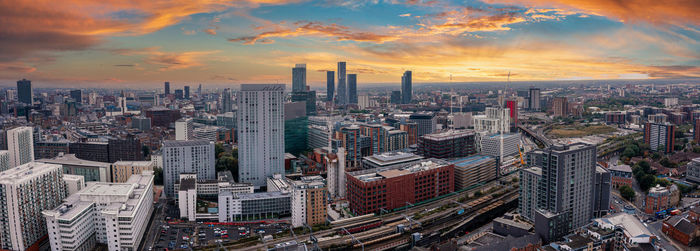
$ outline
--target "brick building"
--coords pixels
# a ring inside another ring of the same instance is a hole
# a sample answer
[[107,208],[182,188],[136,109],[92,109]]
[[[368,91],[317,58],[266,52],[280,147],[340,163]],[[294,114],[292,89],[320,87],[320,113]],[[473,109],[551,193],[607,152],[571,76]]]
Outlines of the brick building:
[[347,197],[350,209],[355,215],[361,215],[376,212],[381,208],[390,210],[412,204],[446,194],[454,192],[454,166],[446,161],[435,159],[427,159],[408,166],[384,169],[380,168],[370,169],[346,173],[347,181]]
[[470,130],[457,130],[453,131],[449,131],[441,133],[423,135],[419,137],[417,154],[421,155],[427,158],[439,158],[441,159],[463,157],[468,156],[476,153],[475,138],[475,133]]
[[628,165],[616,165],[609,168],[611,175],[611,183],[612,187],[618,189],[623,186],[628,185],[626,186],[632,187],[632,168]]

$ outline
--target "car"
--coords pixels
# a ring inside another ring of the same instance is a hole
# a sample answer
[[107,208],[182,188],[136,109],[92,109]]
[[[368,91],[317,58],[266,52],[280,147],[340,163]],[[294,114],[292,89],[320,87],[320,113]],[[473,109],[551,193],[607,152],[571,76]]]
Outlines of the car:
[[221,236],[223,237],[221,238],[226,238],[230,237],[226,234]]

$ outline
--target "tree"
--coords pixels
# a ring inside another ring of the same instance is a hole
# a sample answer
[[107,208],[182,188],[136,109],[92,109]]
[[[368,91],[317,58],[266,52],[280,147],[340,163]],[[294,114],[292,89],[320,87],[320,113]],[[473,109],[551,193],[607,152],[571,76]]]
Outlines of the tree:
[[154,184],[157,185],[163,185],[163,170],[160,168],[154,168]]
[[651,168],[650,164],[646,161],[641,161],[639,162],[638,163],[639,167],[642,168],[641,170],[646,173],[650,173],[651,172]]
[[150,152],[150,147],[146,146],[148,145],[143,145],[142,148],[143,155],[144,157],[148,157],[150,155],[151,151]]
[[646,174],[640,179],[642,180],[638,180],[640,188],[645,191],[646,191],[650,188],[655,185],[656,181],[656,177],[654,175],[650,174]]
[[630,158],[635,156],[636,154],[632,148],[628,147],[623,151],[622,156],[625,157]]
[[619,188],[619,189],[621,196],[629,201],[633,201],[635,197],[636,194],[634,190],[630,187],[626,185],[623,186]]
[[661,152],[665,152],[666,150],[666,146],[664,145],[660,145],[657,147],[657,151]]
[[224,144],[218,143],[216,144],[215,145],[215,158],[217,158],[217,159],[221,157],[220,155],[225,152],[225,149],[223,145]]

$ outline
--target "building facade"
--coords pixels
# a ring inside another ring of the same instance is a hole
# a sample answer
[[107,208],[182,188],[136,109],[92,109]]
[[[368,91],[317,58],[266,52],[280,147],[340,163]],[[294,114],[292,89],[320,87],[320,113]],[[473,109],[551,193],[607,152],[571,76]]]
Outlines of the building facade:
[[10,166],[15,167],[27,163],[32,162],[34,158],[33,129],[30,127],[17,127],[7,131],[7,140],[8,150],[10,154]]
[[454,165],[454,170],[455,190],[462,190],[478,184],[482,184],[488,182],[497,178],[498,170],[498,163],[494,157],[482,155],[473,155],[468,157],[450,161],[449,162]]
[[162,148],[164,189],[167,197],[172,198],[175,196],[174,184],[179,180],[181,173],[195,173],[199,180],[215,179],[215,151],[214,143],[209,141],[165,141]]
[[239,93],[238,104],[237,130],[239,153],[239,181],[245,183],[252,183],[257,187],[264,186],[266,178],[278,173],[284,173],[284,151],[285,147],[284,138],[284,90],[285,86],[280,84],[268,85],[243,84]]
[[426,158],[438,158],[442,159],[464,157],[476,153],[476,144],[475,146],[476,134],[470,130],[455,130],[441,133],[423,135],[419,137],[417,153]]
[[675,137],[675,125],[670,124],[646,123],[644,127],[644,143],[649,145],[651,151],[661,151],[666,153],[670,153],[674,151]]
[[412,71],[405,71],[402,76],[401,83],[401,103],[404,104],[410,104],[412,100]]

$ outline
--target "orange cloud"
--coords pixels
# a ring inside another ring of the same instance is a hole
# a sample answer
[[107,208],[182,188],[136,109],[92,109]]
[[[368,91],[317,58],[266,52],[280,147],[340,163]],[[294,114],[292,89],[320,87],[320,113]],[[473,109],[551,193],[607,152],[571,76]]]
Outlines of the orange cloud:
[[367,42],[384,43],[384,42],[396,40],[397,38],[393,36],[361,31],[353,31],[348,27],[340,25],[334,23],[330,24],[325,24],[318,22],[294,22],[295,28],[284,28],[277,25],[276,29],[272,31],[268,31],[257,34],[259,35],[241,37],[228,39],[231,42],[242,42],[245,44],[254,44],[258,42],[265,43],[270,43],[274,42],[273,38],[279,38],[305,36],[313,36],[330,37],[335,39],[338,41],[346,41],[346,40],[362,42]]
[[606,0],[504,0],[486,0],[486,2],[538,6],[549,6],[571,10],[580,10],[589,14],[603,15],[617,19],[624,22],[647,22],[655,24],[684,26],[689,24],[696,25],[700,24],[700,16],[696,13],[700,13],[700,1],[676,0],[667,0],[663,1],[653,0],[618,0],[614,1]]
[[133,49],[120,49],[110,50],[114,53],[119,55],[142,56],[144,57],[144,63],[157,66],[160,71],[177,70],[189,68],[197,66],[203,66],[202,60],[204,55],[205,56],[218,53],[221,51],[197,51],[175,52],[165,52],[161,51],[156,47],[147,47],[149,48]]

